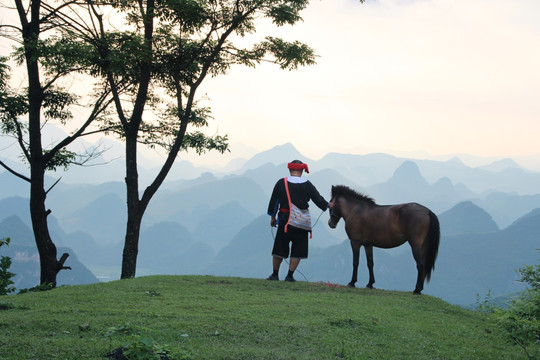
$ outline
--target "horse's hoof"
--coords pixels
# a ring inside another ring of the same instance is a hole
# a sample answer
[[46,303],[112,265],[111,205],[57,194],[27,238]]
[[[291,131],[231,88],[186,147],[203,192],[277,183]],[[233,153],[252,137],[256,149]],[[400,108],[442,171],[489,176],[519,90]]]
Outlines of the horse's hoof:
[[414,290],[413,293],[415,295],[421,295],[421,291],[419,290]]
[[371,289],[373,289],[373,285],[368,285],[370,284],[366,285],[366,288]]
[[352,284],[350,283],[346,286],[350,288],[355,288],[355,284]]

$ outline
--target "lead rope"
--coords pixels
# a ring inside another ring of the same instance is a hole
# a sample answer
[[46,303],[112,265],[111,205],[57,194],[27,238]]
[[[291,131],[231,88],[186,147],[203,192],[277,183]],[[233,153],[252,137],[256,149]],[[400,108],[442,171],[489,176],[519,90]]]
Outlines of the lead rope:
[[317,219],[312,227],[312,229],[316,226],[320,218],[324,212],[325,211],[321,211],[321,212]]
[[[320,218],[324,212],[325,211],[321,211],[321,212],[316,221],[312,227],[312,229],[316,226]],[[309,282],[309,281],[305,275],[297,268],[296,271],[302,275],[302,277],[307,281],[305,282]],[[274,231],[273,227],[270,227],[272,239],[273,241],[275,238]],[[286,258],[284,259],[287,264],[290,265]]]

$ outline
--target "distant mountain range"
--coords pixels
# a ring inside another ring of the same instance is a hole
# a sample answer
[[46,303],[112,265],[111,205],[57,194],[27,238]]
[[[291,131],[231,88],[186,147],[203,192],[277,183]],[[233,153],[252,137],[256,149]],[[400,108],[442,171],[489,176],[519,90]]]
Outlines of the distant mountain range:
[[[429,207],[439,216],[442,235],[441,246],[432,282],[425,287],[425,292],[457,304],[471,304],[477,294],[483,295],[490,289],[494,297],[519,290],[523,285],[516,282],[516,270],[524,264],[533,264],[539,259],[540,235],[540,174],[523,169],[511,160],[498,161],[486,166],[470,168],[457,159],[446,161],[405,159],[386,154],[351,155],[332,153],[315,162],[306,158],[290,143],[257,154],[244,162],[241,168],[231,172],[211,172],[183,162],[174,170],[188,169],[184,179],[174,177],[165,183],[151,202],[143,221],[137,272],[139,276],[153,274],[205,274],[250,277],[266,277],[271,269],[271,250],[273,234],[266,211],[271,190],[278,179],[287,175],[286,163],[296,158],[308,162],[311,172],[305,175],[328,200],[332,185],[342,184],[370,195],[381,205],[415,201]],[[51,234],[57,246],[72,254],[66,263],[75,270],[60,272],[59,283],[85,283],[118,278],[126,223],[124,184],[120,177],[115,181],[92,184],[68,184],[60,182],[48,195],[47,206],[53,211],[49,217]],[[8,253],[13,258],[18,288],[35,286],[40,279],[28,208],[28,188],[24,182],[4,171],[0,176],[0,237],[11,237],[12,245],[0,248],[0,254]],[[332,231],[327,225],[328,215],[312,206],[312,216],[318,220],[311,243],[309,259],[302,262],[297,276],[301,280],[348,283],[352,269],[352,254],[342,225]],[[412,290],[415,276],[415,265],[408,246],[390,250],[375,250],[376,288]],[[362,254],[358,286],[367,281],[365,258]],[[102,173],[95,166],[93,177]],[[149,178],[149,173],[142,169],[143,178]]]

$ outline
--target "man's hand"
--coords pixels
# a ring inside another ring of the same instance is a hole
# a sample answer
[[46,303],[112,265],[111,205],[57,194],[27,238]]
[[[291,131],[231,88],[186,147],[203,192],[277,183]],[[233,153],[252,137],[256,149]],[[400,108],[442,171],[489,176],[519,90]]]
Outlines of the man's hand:
[[277,223],[277,219],[273,216],[272,215],[270,223],[271,227],[276,227]]

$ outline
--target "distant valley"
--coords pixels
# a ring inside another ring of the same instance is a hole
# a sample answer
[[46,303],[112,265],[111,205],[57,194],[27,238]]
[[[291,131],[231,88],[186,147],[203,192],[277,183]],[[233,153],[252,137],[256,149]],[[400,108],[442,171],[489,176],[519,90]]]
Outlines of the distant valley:
[[[328,200],[331,185],[343,184],[369,195],[380,204],[418,202],[430,208],[440,217],[442,235],[440,251],[431,283],[426,285],[424,292],[456,304],[469,305],[489,291],[495,296],[516,292],[524,287],[517,281],[516,268],[538,262],[540,243],[540,173],[523,169],[510,160],[498,161],[488,166],[472,168],[455,159],[444,161],[406,159],[386,154],[353,155],[333,153],[315,161],[305,158],[289,143],[255,155],[235,171],[210,171],[182,162],[174,170],[177,175],[187,168],[184,180],[175,176],[164,184],[151,202],[143,221],[137,271],[138,276],[154,274],[204,274],[262,278],[271,272],[272,231],[266,211],[271,190],[276,180],[287,175],[286,162],[297,158],[309,163],[311,173],[305,175]],[[60,182],[49,194],[47,205],[53,212],[49,217],[52,236],[60,250],[71,253],[67,263],[73,270],[60,272],[59,284],[75,284],[118,279],[126,220],[124,183],[120,174],[117,180],[94,184],[70,184]],[[35,286],[39,278],[39,260],[33,239],[28,208],[28,189],[25,183],[5,171],[0,176],[0,237],[11,237],[12,245],[0,249],[0,253],[12,257],[17,289]],[[352,255],[342,224],[334,231],[327,226],[328,214],[312,206],[312,217],[318,220],[310,247],[310,258],[300,264],[298,280],[333,282],[345,284],[351,279]],[[408,245],[392,250],[375,250],[375,286],[384,289],[413,290],[415,278],[415,266]],[[362,253],[358,287],[368,281],[365,257]],[[150,171],[141,168],[141,179],[150,178]],[[92,167],[94,177],[107,169]],[[121,168],[116,167],[113,172],[121,174]]]

